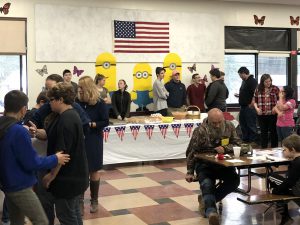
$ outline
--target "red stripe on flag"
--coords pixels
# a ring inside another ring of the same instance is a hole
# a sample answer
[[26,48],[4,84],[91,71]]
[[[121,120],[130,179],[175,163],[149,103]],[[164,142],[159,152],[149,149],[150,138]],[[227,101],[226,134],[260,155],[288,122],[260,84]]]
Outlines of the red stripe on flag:
[[156,50],[158,51],[152,50],[154,51],[150,50],[139,50],[141,51],[135,50],[116,50],[113,52],[118,53],[169,53],[169,50],[162,51]]
[[164,43],[168,44],[170,42],[168,41],[141,41],[127,40],[115,40],[115,43],[150,43],[148,44],[156,43],[160,43],[164,44]]
[[144,29],[159,30],[169,30],[169,28],[167,27],[146,27],[140,26],[142,27],[138,26],[136,27],[137,31],[139,29]]
[[150,25],[148,24],[152,25],[150,24],[155,25],[169,25],[169,23],[167,22],[147,22],[139,21],[134,23],[139,24],[147,24]]
[[140,31],[135,32],[138,34],[169,34],[169,32],[152,32]]
[[169,39],[169,37],[161,37],[147,36],[136,36],[136,38],[143,39]]
[[141,46],[127,45],[115,45],[115,48],[163,48],[167,49],[170,47],[168,46],[152,46],[154,45],[146,46]]

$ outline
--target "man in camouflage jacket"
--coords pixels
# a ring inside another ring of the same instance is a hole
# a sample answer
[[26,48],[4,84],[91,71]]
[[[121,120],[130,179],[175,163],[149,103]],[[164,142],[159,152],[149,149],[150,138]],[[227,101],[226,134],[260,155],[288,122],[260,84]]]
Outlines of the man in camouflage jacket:
[[[187,162],[187,168],[186,181],[191,182],[194,180],[194,171],[197,174],[202,192],[202,199],[200,198],[199,205],[204,204],[205,208],[205,216],[208,217],[210,225],[220,225],[219,218],[216,207],[216,202],[220,201],[228,194],[234,191],[239,185],[240,181],[239,177],[234,168],[229,168],[210,163],[199,159],[194,156],[198,153],[203,153],[208,151],[216,153],[228,153],[232,152],[233,146],[240,145],[241,141],[237,135],[234,125],[229,121],[225,121],[222,111],[216,108],[212,108],[208,113],[208,118],[204,119],[202,124],[197,128],[194,131],[186,152]],[[221,180],[220,185],[216,186],[216,179]]]

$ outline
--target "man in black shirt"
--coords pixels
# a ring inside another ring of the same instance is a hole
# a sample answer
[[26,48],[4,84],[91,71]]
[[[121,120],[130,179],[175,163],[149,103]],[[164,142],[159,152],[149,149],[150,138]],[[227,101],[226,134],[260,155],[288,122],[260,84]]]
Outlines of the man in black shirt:
[[249,70],[245,67],[241,67],[238,71],[239,76],[243,80],[238,94],[234,95],[239,98],[239,104],[241,108],[240,109],[239,121],[242,133],[242,140],[245,142],[254,142],[256,139],[257,134],[256,117],[256,112],[253,106],[253,98],[254,92],[257,86],[257,80],[253,77],[254,76],[249,74]]

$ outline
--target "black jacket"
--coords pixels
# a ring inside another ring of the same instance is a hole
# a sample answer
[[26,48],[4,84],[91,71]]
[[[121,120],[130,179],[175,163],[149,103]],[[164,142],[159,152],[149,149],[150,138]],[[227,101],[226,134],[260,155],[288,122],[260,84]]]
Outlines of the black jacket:
[[118,117],[120,114],[122,118],[127,117],[128,119],[130,111],[131,97],[129,93],[127,91],[121,92],[121,90],[118,90],[114,92],[112,96],[112,104],[113,110],[115,117]]

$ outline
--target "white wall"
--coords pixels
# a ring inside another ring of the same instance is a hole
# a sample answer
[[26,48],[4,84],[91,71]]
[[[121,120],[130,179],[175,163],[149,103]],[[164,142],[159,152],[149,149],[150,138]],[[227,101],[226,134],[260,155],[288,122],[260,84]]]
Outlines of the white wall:
[[[266,16],[265,27],[292,27],[290,24],[289,16],[298,16],[300,11],[300,7],[293,6],[273,5],[233,3],[213,1],[199,1],[187,0],[183,1],[175,0],[164,0],[166,1],[154,0],[150,1],[146,0],[90,0],[88,1],[82,0],[11,0],[11,8],[9,14],[5,17],[23,17],[27,18],[27,34],[28,60],[27,64],[28,68],[28,92],[30,100],[30,107],[34,104],[36,97],[44,83],[45,77],[42,77],[35,72],[35,69],[40,68],[46,63],[50,73],[56,73],[61,74],[65,68],[72,70],[74,64],[85,69],[85,75],[90,75],[94,78],[95,70],[94,63],[55,63],[51,62],[43,63],[35,63],[35,21],[34,14],[35,4],[39,3],[78,6],[109,8],[136,9],[162,11],[187,12],[205,13],[214,14],[220,16],[224,26],[256,26],[253,19],[253,15]],[[122,78],[128,81],[130,91],[132,87],[132,76],[131,76],[134,63],[117,63],[117,79]],[[223,69],[223,60],[217,64],[215,62],[197,63],[197,71],[202,75],[207,74],[212,63]],[[187,69],[187,66],[191,66],[192,62],[182,64],[183,81],[187,86],[190,82],[191,74]],[[220,32],[221,40],[221,45],[224,50],[224,34]],[[163,64],[151,63],[152,69]],[[187,51],[193,51],[192,48]],[[76,82],[78,78],[74,77]]]

